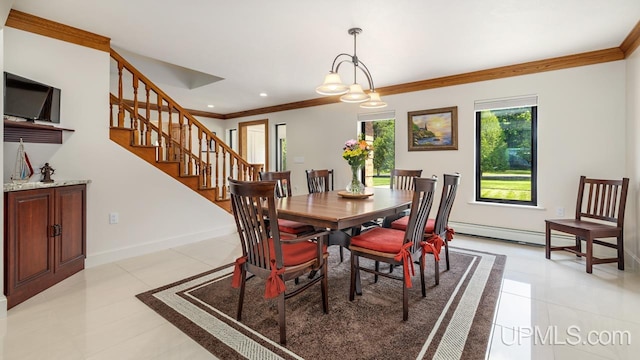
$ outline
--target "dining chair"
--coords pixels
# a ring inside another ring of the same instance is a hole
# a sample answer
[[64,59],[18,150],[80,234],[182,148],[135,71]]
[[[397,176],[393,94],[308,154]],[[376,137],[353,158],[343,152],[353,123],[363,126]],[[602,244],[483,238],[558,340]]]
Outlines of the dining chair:
[[[618,262],[618,270],[624,270],[624,218],[629,181],[628,177],[619,180],[595,179],[581,176],[579,182],[578,193],[574,219],[545,219],[546,226],[545,237],[545,257],[550,260],[551,251],[567,251],[586,258],[586,273],[592,273],[593,264]],[[551,246],[551,230],[570,234],[575,236],[575,246]],[[593,244],[617,249],[617,256],[612,258],[598,258],[593,255]],[[616,243],[607,242],[599,239],[603,238],[616,238]],[[586,252],[582,252],[582,241],[586,242]]]
[[[279,172],[276,171],[272,172],[259,172],[259,177],[261,181],[276,181],[275,192],[275,197],[280,198],[288,197],[292,196],[290,171],[281,171]],[[290,236],[295,237],[315,231],[315,228],[311,225],[300,222],[283,219],[278,219],[277,222],[281,235],[288,237]]]
[[[439,254],[444,244],[445,252],[445,256],[446,270],[450,270],[450,266],[448,242],[452,240],[455,233],[454,229],[448,225],[449,218],[460,182],[460,173],[453,174],[443,174],[443,187],[440,201],[436,217],[428,219],[424,229],[424,234],[426,241],[432,243],[433,247],[425,249],[428,252],[432,252],[435,259],[435,283],[439,285]],[[395,229],[402,230],[407,228],[409,220],[407,216],[391,222],[391,227]]]
[[309,193],[315,193],[333,191],[334,187],[333,177],[334,173],[333,170],[325,169],[319,170],[315,170],[305,170],[306,173],[308,189]]
[[[305,170],[306,173],[308,189],[310,194],[332,191],[334,190],[333,174],[334,174],[333,170],[326,169],[317,170],[310,169],[312,170]],[[344,248],[349,246],[349,235],[346,234],[340,231],[334,231],[329,238],[328,245],[340,245],[339,253],[341,263],[344,261]]]
[[[412,287],[411,276],[414,272],[414,261],[419,261],[422,296],[426,297],[426,290],[424,278],[425,260],[425,248],[432,248],[432,244],[424,240],[424,229],[433,201],[433,195],[437,180],[434,176],[434,178],[416,178],[408,225],[405,231],[388,228],[378,227],[351,238],[349,249],[351,253],[351,271],[349,300],[353,302],[357,278],[359,282],[360,270],[384,277],[403,281],[403,321],[408,320],[408,289]],[[402,277],[391,273],[381,272],[374,269],[359,265],[361,257],[391,265],[403,267]]]
[[[266,219],[277,219],[274,191],[277,182],[267,181],[252,182],[229,179],[229,188],[233,212],[242,248],[242,256],[236,259],[232,280],[232,286],[240,289],[236,319],[241,321],[247,275],[248,272],[265,281],[265,290],[264,295],[266,299],[277,298],[278,318],[281,344],[286,344],[285,300],[300,293],[320,281],[323,313],[328,314],[327,248],[324,242],[328,235],[328,231],[319,231],[293,239],[282,240],[277,226],[269,228]],[[320,271],[320,276],[315,277],[304,285],[287,292],[285,282],[312,271]],[[265,303],[265,311],[268,311],[269,304]]]
[[413,178],[420,177],[422,173],[422,170],[413,170],[395,169],[395,168],[391,170],[390,177],[390,188],[394,189],[413,190],[414,186]]

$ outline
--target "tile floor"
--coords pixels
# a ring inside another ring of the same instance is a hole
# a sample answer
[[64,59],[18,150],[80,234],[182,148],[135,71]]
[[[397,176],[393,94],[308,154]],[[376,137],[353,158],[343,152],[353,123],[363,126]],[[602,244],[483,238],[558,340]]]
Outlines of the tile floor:
[[[9,310],[7,318],[0,320],[0,359],[215,359],[209,353],[135,298],[134,295],[232,261],[239,252],[237,239],[231,235],[87,269],[17,306]],[[583,262],[570,254],[553,253],[551,261],[544,259],[544,248],[460,235],[456,235],[452,246],[488,251],[508,255],[502,290],[494,323],[494,331],[487,355],[488,359],[637,359],[640,352],[640,274],[629,271],[619,272],[613,264],[595,265],[593,275],[585,274]]]

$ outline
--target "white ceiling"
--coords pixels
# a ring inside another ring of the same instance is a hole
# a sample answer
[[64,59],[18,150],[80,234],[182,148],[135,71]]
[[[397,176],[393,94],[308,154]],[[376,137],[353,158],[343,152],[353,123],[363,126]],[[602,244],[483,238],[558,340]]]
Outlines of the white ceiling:
[[[376,87],[380,87],[619,46],[640,19],[640,0],[338,0],[184,0],[180,1],[158,0],[16,0],[11,8],[111,38],[112,46],[148,57],[219,77],[223,80],[193,89],[163,84],[161,79],[151,79],[185,108],[224,114],[320,97],[313,91],[322,81],[337,53],[353,53],[353,39],[346,31],[353,26],[364,30],[358,38],[357,54],[371,71]],[[352,71],[343,65],[340,73],[345,83],[352,80]],[[259,97],[260,92],[266,92],[269,97]],[[207,104],[215,104],[215,109],[207,109]]]

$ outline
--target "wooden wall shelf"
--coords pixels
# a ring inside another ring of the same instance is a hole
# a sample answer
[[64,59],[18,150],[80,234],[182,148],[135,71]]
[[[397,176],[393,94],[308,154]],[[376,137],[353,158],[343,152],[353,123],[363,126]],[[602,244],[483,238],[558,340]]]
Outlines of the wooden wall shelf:
[[19,142],[22,137],[23,142],[32,143],[43,143],[62,144],[62,138],[63,131],[74,131],[74,130],[47,125],[37,124],[24,121],[15,121],[4,119],[4,142]]

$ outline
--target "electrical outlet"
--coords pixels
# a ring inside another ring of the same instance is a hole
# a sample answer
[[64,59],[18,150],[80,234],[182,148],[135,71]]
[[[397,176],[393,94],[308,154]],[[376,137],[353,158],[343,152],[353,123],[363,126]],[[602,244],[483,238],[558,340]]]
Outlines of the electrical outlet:
[[113,212],[109,214],[109,224],[117,224],[119,221],[119,215],[117,212]]
[[556,210],[556,216],[560,217],[564,217],[565,215],[565,211],[564,207],[557,207]]

